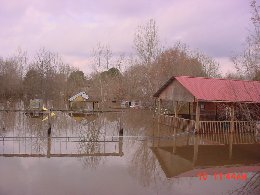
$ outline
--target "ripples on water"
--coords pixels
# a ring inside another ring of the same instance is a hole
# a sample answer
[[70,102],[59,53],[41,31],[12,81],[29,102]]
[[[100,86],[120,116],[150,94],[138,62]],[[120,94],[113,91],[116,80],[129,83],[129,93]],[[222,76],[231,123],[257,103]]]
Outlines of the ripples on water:
[[[260,139],[252,134],[238,134],[232,135],[226,134],[200,135],[196,136],[181,132],[175,139],[173,135],[173,128],[157,124],[153,117],[153,113],[149,111],[136,110],[113,113],[103,113],[87,115],[71,115],[67,113],[57,112],[52,119],[52,132],[49,137],[47,133],[48,123],[45,116],[34,118],[28,117],[22,112],[0,112],[0,164],[0,194],[121,194],[229,194],[257,194],[259,190],[260,178],[259,174],[260,168]],[[246,181],[231,179],[216,180],[213,175],[217,173],[227,174],[232,173],[245,173],[247,177]],[[207,174],[207,180],[202,180],[197,176],[202,173]],[[123,127],[123,136],[119,136],[119,131]]]

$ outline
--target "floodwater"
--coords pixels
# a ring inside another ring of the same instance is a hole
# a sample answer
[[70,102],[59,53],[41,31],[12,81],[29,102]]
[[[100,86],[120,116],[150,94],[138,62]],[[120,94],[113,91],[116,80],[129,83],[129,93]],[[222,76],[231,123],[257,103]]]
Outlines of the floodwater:
[[[0,194],[8,195],[19,194],[63,194],[89,194],[134,195],[139,194],[146,195],[161,194],[165,195],[172,194],[260,194],[260,139],[252,134],[238,135],[221,134],[207,135],[196,135],[180,132],[174,137],[172,128],[164,125],[158,125],[151,111],[137,110],[126,110],[122,112],[104,113],[88,115],[69,115],[68,113],[56,112],[50,121],[44,116],[34,118],[27,116],[22,112],[0,112]],[[52,123],[51,133],[48,137],[48,122]]]

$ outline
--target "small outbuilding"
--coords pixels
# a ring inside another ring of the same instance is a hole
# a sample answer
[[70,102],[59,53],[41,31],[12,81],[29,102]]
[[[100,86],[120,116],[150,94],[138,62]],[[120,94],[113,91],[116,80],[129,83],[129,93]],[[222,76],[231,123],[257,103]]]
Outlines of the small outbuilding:
[[76,94],[68,99],[69,103],[69,108],[72,110],[92,111],[93,111],[99,108],[99,104],[98,106],[99,101],[97,100],[95,100],[89,96],[86,92],[83,91]]

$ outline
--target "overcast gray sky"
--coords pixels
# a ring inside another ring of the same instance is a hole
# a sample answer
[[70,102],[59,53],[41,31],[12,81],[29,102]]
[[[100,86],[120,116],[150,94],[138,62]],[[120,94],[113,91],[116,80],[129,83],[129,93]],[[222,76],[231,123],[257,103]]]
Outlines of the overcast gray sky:
[[232,65],[230,57],[242,51],[242,45],[247,35],[250,28],[250,20],[251,14],[248,0],[135,0],[46,0],[0,0],[1,4],[0,9],[0,56],[5,57],[11,56],[15,51],[19,47],[27,51],[30,56],[39,48],[44,47],[61,55],[65,61],[87,72],[91,71],[92,67],[89,62],[89,57],[93,48],[100,42],[105,44],[109,44],[113,52],[120,53],[133,53],[133,41],[134,33],[138,25],[146,23],[151,18],[155,19],[157,23],[161,40],[163,44],[169,47],[177,41],[185,43],[192,49],[197,49],[206,54],[216,59],[221,65],[221,69],[225,72],[232,69]]

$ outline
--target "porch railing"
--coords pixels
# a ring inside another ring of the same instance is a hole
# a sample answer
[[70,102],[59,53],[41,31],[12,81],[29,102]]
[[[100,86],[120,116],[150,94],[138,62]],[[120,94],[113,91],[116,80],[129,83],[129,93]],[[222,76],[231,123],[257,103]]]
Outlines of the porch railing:
[[195,127],[195,121],[193,120],[181,118],[169,115],[165,115],[161,114],[159,117],[160,120],[159,121],[160,123],[168,126],[172,126],[178,130],[185,131],[190,131],[194,129]]
[[[231,132],[231,121],[200,121],[199,129],[199,133],[227,133]],[[234,121],[234,132],[236,133],[240,133],[255,132],[256,128],[256,122],[254,121]]]
[[[165,115],[161,114],[159,117],[159,122],[164,125],[171,126],[181,131],[191,131],[195,129],[195,121],[193,120],[181,118],[169,115]],[[231,121],[200,121],[199,124],[199,129],[198,133],[204,134],[205,133],[211,133],[215,134],[222,133],[230,133],[231,131]],[[256,131],[257,130],[257,126],[256,121],[234,121],[234,132],[237,133],[252,133]]]

